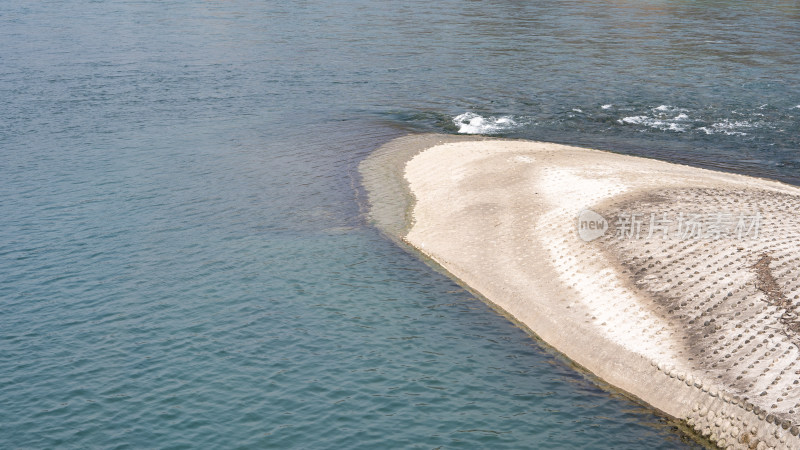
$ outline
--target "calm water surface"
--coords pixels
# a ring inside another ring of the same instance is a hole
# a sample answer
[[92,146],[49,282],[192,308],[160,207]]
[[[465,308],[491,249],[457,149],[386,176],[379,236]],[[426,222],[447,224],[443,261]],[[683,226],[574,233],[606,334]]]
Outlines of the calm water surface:
[[0,401],[0,448],[90,447],[503,448],[689,448],[698,446],[662,417],[598,386],[456,285],[384,239],[365,222],[356,164],[381,143],[409,132],[487,133],[576,144],[800,182],[800,7],[796,2],[684,1],[326,1],[67,1],[4,2],[0,7]]

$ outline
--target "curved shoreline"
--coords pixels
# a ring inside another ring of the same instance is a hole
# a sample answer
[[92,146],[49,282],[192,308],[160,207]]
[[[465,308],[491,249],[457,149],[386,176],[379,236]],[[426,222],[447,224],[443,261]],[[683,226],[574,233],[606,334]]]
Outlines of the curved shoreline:
[[[411,245],[565,355],[605,381],[695,428],[722,448],[800,448],[798,432],[800,396],[797,339],[791,316],[800,287],[791,256],[800,244],[800,234],[790,215],[800,204],[800,189],[781,183],[635,157],[554,144],[447,135],[415,135],[398,138],[377,150],[359,166],[369,196],[371,221],[391,238]],[[765,214],[761,239],[673,240],[612,238],[611,233],[625,227],[607,220],[608,234],[587,243],[576,233],[578,213],[588,208],[609,219],[631,210],[677,215],[681,208],[705,208],[708,215],[727,206],[754,207]]]

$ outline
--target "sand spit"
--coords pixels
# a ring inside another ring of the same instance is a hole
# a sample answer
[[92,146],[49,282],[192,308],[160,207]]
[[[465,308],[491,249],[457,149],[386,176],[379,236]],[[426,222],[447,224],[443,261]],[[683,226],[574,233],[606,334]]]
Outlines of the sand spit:
[[372,221],[391,237],[410,244],[580,365],[606,381],[670,415],[683,420],[721,448],[800,448],[800,318],[800,224],[795,216],[800,208],[800,189],[777,182],[604,152],[546,143],[434,135],[401,137],[375,152],[360,168],[369,195]]

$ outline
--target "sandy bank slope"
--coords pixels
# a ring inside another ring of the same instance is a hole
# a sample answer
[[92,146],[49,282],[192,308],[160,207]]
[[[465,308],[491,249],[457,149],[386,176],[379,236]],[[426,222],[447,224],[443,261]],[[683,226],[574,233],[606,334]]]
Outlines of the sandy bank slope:
[[[800,225],[795,216],[800,207],[800,189],[775,182],[579,148],[536,142],[467,139],[425,135],[407,137],[390,143],[362,164],[365,185],[369,191],[373,221],[388,233],[411,244],[586,369],[665,412],[684,420],[724,448],[800,448],[800,352],[800,300]],[[412,217],[403,216],[414,200]],[[402,173],[408,186],[399,184]]]

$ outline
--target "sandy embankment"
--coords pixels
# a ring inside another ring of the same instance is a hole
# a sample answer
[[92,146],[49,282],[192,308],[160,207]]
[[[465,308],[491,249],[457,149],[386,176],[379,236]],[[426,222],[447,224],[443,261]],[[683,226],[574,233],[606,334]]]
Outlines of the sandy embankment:
[[[421,134],[402,138],[387,144],[362,163],[361,172],[370,197],[371,220],[391,237],[407,242],[581,366],[669,415],[683,420],[723,448],[800,448],[800,351],[799,293],[800,227],[795,215],[800,208],[800,189],[776,182],[557,144]],[[600,216],[583,213],[584,225],[605,217],[606,233],[593,241],[578,233],[578,216],[587,208]]]

